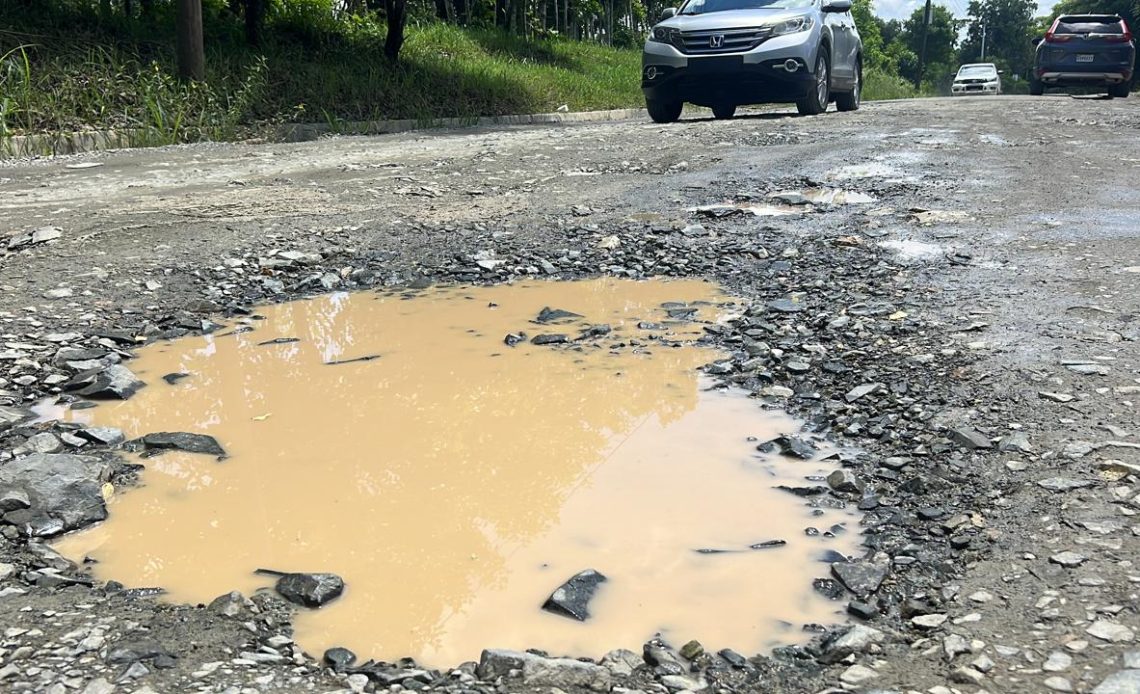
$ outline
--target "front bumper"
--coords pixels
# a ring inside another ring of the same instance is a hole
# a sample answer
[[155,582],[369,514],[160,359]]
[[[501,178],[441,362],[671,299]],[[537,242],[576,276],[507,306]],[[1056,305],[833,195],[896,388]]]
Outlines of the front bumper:
[[972,84],[966,85],[954,84],[951,88],[951,96],[978,95],[995,95],[1000,93],[1000,87],[995,84]]
[[[814,85],[814,68],[819,42],[819,27],[813,30],[769,39],[750,51],[724,55],[686,55],[670,44],[648,41],[643,52],[641,85],[645,97],[650,100],[687,102],[705,106],[728,103],[738,105],[797,101],[807,95]],[[794,63],[797,69],[790,71],[785,67]]]

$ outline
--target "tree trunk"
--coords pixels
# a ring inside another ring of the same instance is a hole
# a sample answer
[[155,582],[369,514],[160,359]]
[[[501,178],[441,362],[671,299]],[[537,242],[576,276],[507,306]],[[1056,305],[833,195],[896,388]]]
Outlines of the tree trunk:
[[133,17],[133,0],[123,0],[123,13],[128,19]]
[[190,81],[203,81],[205,76],[204,38],[203,37],[201,0],[177,0],[176,26],[178,69],[179,75],[182,79]]
[[455,16],[456,23],[458,23],[466,25],[469,20],[468,13],[467,0],[454,0]]
[[140,0],[140,11],[143,19],[153,19],[154,15],[154,0]]
[[404,31],[406,20],[406,0],[385,0],[385,8],[387,16],[387,34],[385,42],[384,53],[387,58],[392,61],[397,61],[404,41]]
[[448,9],[446,0],[435,0],[436,14],[437,18],[445,22],[449,20]]
[[253,46],[260,46],[262,42],[265,12],[266,10],[266,0],[244,0],[244,18],[245,32],[247,43]]

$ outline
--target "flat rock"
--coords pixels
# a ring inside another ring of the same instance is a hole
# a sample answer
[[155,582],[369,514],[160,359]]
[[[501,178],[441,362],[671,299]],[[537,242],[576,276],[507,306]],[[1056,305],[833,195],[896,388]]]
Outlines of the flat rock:
[[845,399],[848,403],[852,403],[868,395],[878,391],[884,385],[881,383],[870,383],[863,384],[852,389],[845,394]]
[[308,607],[319,607],[337,598],[342,594],[344,587],[344,582],[339,576],[329,573],[291,573],[280,576],[274,589],[283,597],[291,602]]
[[972,450],[975,449],[988,449],[992,445],[988,437],[987,437],[971,427],[960,427],[948,431],[948,437],[955,445]]
[[1092,694],[1140,694],[1140,669],[1118,671],[1110,675],[1092,690]]
[[1078,566],[1086,561],[1087,557],[1075,552],[1068,550],[1052,555],[1049,560],[1051,562],[1069,568]]
[[516,672],[522,684],[537,687],[555,687],[568,690],[582,688],[598,691],[610,691],[614,677],[606,667],[567,658],[548,658],[528,653],[506,650],[490,649],[483,651],[477,670],[478,676],[486,680],[493,680],[500,677],[509,678]]
[[1061,477],[1052,477],[1041,480],[1037,482],[1038,486],[1053,492],[1064,492],[1082,488],[1086,488],[1093,485],[1093,481]]
[[850,592],[860,597],[864,597],[877,591],[888,573],[888,567],[867,562],[836,562],[831,565],[831,573]]
[[1135,637],[1135,632],[1130,628],[1121,624],[1105,620],[1097,620],[1090,627],[1086,629],[1087,633],[1099,639],[1115,643],[1128,643],[1133,641]]
[[535,319],[539,323],[548,323],[579,318],[583,318],[582,315],[565,310],[559,309],[553,309],[549,307],[544,307]]
[[941,626],[947,621],[948,617],[946,614],[936,613],[934,614],[921,615],[911,618],[911,623],[921,628],[930,629],[935,629]]
[[11,522],[29,527],[33,535],[50,536],[76,529],[107,518],[102,486],[109,476],[109,465],[99,458],[67,454],[34,454],[0,465],[0,493],[11,491],[24,492],[29,502],[29,508],[9,512],[5,517]]
[[0,433],[18,424],[22,423],[35,417],[34,413],[26,409],[6,406],[0,406]]
[[225,456],[226,452],[213,437],[206,435],[181,432],[160,432],[145,435],[138,440],[146,450],[174,450],[218,456]]
[[606,582],[607,577],[593,569],[589,569],[576,574],[555,590],[542,606],[544,610],[581,621],[585,621],[589,616],[588,605],[602,583]]
[[834,471],[828,475],[827,480],[828,485],[836,491],[844,493],[861,494],[865,488],[865,484],[850,470],[842,469]]
[[66,390],[73,391],[82,396],[93,399],[128,399],[146,384],[140,380],[126,367],[119,364],[114,364],[103,369],[84,372],[77,375],[62,386]]

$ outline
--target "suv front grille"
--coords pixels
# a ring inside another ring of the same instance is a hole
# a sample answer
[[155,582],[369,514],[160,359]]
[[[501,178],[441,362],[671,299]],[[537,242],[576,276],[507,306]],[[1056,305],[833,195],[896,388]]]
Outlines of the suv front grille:
[[751,50],[771,36],[772,27],[755,27],[751,28],[716,30],[684,31],[674,34],[673,45],[684,54],[715,54],[741,52]]

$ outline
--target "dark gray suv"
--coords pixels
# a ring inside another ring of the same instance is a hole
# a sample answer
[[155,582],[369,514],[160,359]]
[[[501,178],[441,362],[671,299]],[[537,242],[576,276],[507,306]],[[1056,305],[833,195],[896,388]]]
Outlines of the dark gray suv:
[[650,116],[658,123],[678,120],[685,102],[710,107],[717,118],[731,118],[738,106],[748,104],[795,102],[800,113],[807,115],[822,114],[833,99],[842,111],[852,111],[860,107],[862,83],[862,43],[850,11],[852,0],[687,0],[678,10],[666,9],[662,21],[651,29],[643,51],[642,86]]
[[1132,34],[1125,20],[1116,15],[1068,15],[1057,18],[1044,37],[1034,40],[1037,45],[1033,73],[1030,84],[1030,94],[1041,95],[1046,88],[1085,86],[1104,88],[1114,97],[1128,97],[1131,88],[1136,51]]

